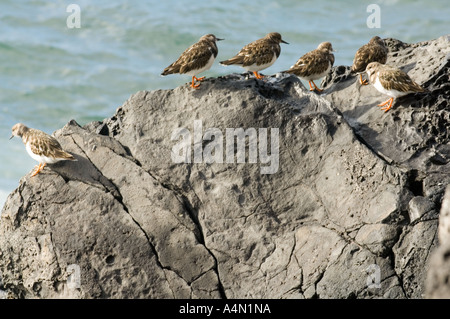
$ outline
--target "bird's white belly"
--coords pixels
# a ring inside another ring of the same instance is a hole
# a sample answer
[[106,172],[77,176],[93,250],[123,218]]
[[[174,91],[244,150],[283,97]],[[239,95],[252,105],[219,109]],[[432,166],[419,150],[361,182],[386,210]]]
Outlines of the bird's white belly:
[[253,72],[262,70],[267,68],[271,66],[277,59],[276,55],[274,53],[272,59],[269,63],[258,65],[256,63],[248,66],[243,67],[247,70]]
[[381,84],[378,77],[377,77],[375,81],[375,83],[373,83],[373,86],[380,92],[391,97],[396,98],[397,98],[408,94],[412,92],[401,92],[397,90],[393,89],[389,90],[385,89]]
[[31,157],[38,162],[44,164],[42,163],[52,164],[57,162],[61,160],[35,154],[31,151],[30,145],[28,142],[26,145],[26,149],[28,153],[30,156]]
[[211,54],[211,56],[206,65],[198,69],[192,70],[188,72],[184,73],[191,76],[193,76],[197,75],[205,71],[210,69],[213,64],[215,60],[215,58],[213,54]]
[[329,72],[331,68],[331,63],[329,63],[328,67],[324,72],[316,74],[312,74],[312,75],[307,78],[309,79],[303,79],[308,81],[311,80],[317,80],[321,78],[326,76]]

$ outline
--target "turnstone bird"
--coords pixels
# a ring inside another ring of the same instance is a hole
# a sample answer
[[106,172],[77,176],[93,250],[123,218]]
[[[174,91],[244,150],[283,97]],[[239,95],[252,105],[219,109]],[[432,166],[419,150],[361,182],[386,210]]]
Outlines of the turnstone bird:
[[177,60],[167,67],[164,70],[160,75],[177,74],[175,73],[191,75],[192,79],[191,88],[197,89],[201,83],[195,84],[195,80],[201,82],[205,77],[198,78],[195,76],[205,71],[210,69],[218,53],[218,48],[215,41],[223,40],[212,34],[208,34],[201,37],[198,42],[192,45],[183,52]]
[[12,128],[12,134],[10,138],[11,139],[15,136],[21,137],[23,142],[26,146],[26,149],[29,155],[35,160],[39,162],[39,164],[31,176],[34,176],[41,172],[47,164],[52,164],[62,160],[69,160],[76,161],[76,159],[70,154],[63,150],[58,141],[53,137],[40,130],[29,128],[21,123],[17,123]]
[[367,85],[368,81],[362,79],[362,73],[364,73],[368,64],[371,62],[378,62],[382,64],[386,63],[388,51],[385,45],[383,40],[378,36],[373,36],[369,42],[358,49],[355,55],[351,69],[351,73],[359,73],[361,85]]
[[397,98],[412,93],[425,91],[425,89],[411,79],[408,74],[397,68],[377,62],[370,62],[366,68],[366,72],[369,76],[370,82],[378,91],[389,96],[391,98],[377,106],[386,106],[381,109],[386,112],[392,107],[394,98]]
[[[309,52],[305,54],[288,70],[283,72],[294,74],[298,76],[303,80],[308,81],[311,91],[317,90],[319,92],[323,91],[317,87],[314,81],[325,76],[330,70],[334,63],[335,59],[333,53],[334,51],[330,42],[322,42],[316,49]],[[311,84],[311,82],[314,86],[314,89]]]
[[288,44],[288,42],[284,41],[279,33],[273,32],[268,34],[264,37],[244,46],[235,56],[227,60],[219,62],[223,65],[238,65],[253,73],[258,80],[264,78],[258,72],[271,66],[279,56],[281,51],[280,43],[284,43]]

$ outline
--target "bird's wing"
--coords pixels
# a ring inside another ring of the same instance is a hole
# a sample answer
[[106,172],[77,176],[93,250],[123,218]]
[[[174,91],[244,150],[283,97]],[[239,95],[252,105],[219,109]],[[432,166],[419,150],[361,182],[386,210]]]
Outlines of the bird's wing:
[[207,64],[212,54],[215,58],[218,54],[218,50],[211,44],[206,42],[200,42],[193,45],[190,51],[183,54],[182,59],[182,65],[180,69],[180,74],[186,73],[193,70],[199,69]]
[[243,62],[243,66],[249,66],[254,64],[261,65],[266,64],[271,62],[275,54],[277,58],[280,53],[280,48],[277,44],[265,41],[255,41],[242,49],[240,53],[244,56]]
[[221,64],[226,65],[231,65],[233,64],[245,66],[249,66],[255,64],[259,65],[266,64],[272,61],[274,52],[278,58],[280,52],[280,48],[277,44],[265,41],[267,39],[259,39],[245,46],[233,57],[225,61],[220,62]]
[[[327,70],[329,66],[330,61],[328,59],[328,55],[319,51],[314,50],[307,53],[300,58],[287,72],[302,76],[309,76],[315,74],[321,73]],[[332,66],[334,63],[334,55],[331,64]]]
[[70,159],[74,159],[72,155],[64,151],[61,146],[59,142],[53,137],[41,131],[35,130],[33,133],[34,137],[29,139],[29,143],[31,151],[35,154],[48,157],[65,158]]
[[425,90],[421,86],[412,80],[408,75],[408,74],[399,69],[395,68],[388,68],[390,69],[379,71],[379,80],[383,87],[389,90],[396,90],[400,92],[422,92]]
[[353,72],[361,72],[365,71],[368,63],[373,62],[377,62],[385,64],[387,59],[387,50],[378,45],[371,45],[367,44],[358,49],[354,58],[353,63],[351,68]]
[[196,43],[192,45],[183,52],[178,59],[166,68],[164,70],[161,75],[166,75],[176,73],[182,74],[199,68],[206,64],[210,58],[212,53],[216,57],[218,52],[217,48],[216,48],[211,44],[205,41],[201,41]]

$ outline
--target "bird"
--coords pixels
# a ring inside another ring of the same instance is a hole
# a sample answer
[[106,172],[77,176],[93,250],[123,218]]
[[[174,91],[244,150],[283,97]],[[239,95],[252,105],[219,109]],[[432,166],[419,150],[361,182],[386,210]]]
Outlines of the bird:
[[367,85],[369,84],[367,80],[363,80],[362,75],[365,71],[367,66],[370,62],[378,62],[382,64],[386,63],[388,51],[385,45],[383,40],[378,36],[373,36],[369,42],[358,49],[354,57],[353,63],[351,67],[351,73],[355,74],[359,74],[360,78],[359,79],[361,85]]
[[218,38],[213,34],[207,34],[202,36],[199,40],[184,51],[177,60],[164,69],[161,75],[163,76],[171,74],[186,74],[192,76],[192,81],[190,86],[195,89],[199,89],[200,83],[196,84],[196,81],[200,82],[204,80],[205,77],[197,78],[197,75],[211,68],[218,54],[218,48],[216,42],[225,39]]
[[219,62],[222,65],[238,65],[249,71],[253,72],[254,76],[258,79],[262,79],[264,76],[260,75],[259,71],[263,70],[271,66],[276,61],[280,54],[281,50],[280,43],[290,44],[283,40],[281,34],[277,32],[271,32],[264,37],[246,45],[233,57],[227,60]]
[[55,138],[40,130],[30,128],[21,123],[17,123],[12,128],[12,134],[10,138],[11,139],[15,136],[21,137],[28,153],[34,160],[38,161],[39,165],[35,167],[35,169],[31,176],[35,176],[41,172],[47,164],[52,164],[62,160],[67,160],[76,161],[76,159],[70,154],[62,149],[61,145]]
[[370,62],[366,68],[366,72],[369,76],[370,82],[378,91],[386,95],[390,96],[390,98],[377,106],[385,106],[381,109],[386,112],[392,108],[394,98],[401,97],[411,93],[422,92],[426,90],[411,79],[405,72],[398,68],[386,64],[382,64],[378,62]]
[[[314,81],[325,76],[330,70],[333,65],[335,60],[334,56],[332,52],[334,52],[331,42],[321,42],[317,48],[305,54],[301,57],[298,60],[290,69],[282,72],[283,73],[287,73],[294,74],[298,76],[302,79],[309,82],[310,90],[311,91],[317,90],[319,92],[323,91],[317,87]],[[311,82],[314,86],[314,89],[311,84]]]

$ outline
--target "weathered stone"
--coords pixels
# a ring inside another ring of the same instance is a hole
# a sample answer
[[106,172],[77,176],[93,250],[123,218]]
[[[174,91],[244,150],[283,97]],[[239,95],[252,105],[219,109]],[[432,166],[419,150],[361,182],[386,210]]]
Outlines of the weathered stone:
[[[445,187],[449,183],[448,110],[445,105],[449,95],[448,74],[448,39],[443,37],[436,40],[412,45],[389,40],[390,63],[404,68],[431,92],[399,99],[391,113],[382,113],[375,105],[382,97],[371,87],[361,87],[345,66],[337,66],[325,81],[325,94],[310,93],[295,76],[279,74],[262,81],[236,74],[206,79],[197,91],[185,85],[172,90],[142,91],[131,96],[110,118],[81,127],[73,120],[54,134],[65,148],[79,160],[50,165],[36,177],[25,176],[5,204],[0,219],[0,255],[1,289],[16,298],[389,298],[418,298],[423,297],[427,262],[437,240],[438,213]],[[239,140],[226,141],[229,128],[239,128],[258,137],[258,141],[245,137],[244,161],[240,162]],[[183,163],[174,162],[181,138],[176,131],[189,136]],[[227,161],[227,142],[233,148]]]
[[435,204],[429,199],[425,197],[421,196],[417,196],[413,198],[409,202],[408,206],[409,210],[409,218],[411,222],[413,222],[419,219],[427,213],[435,209]]
[[450,219],[450,186],[447,186],[439,217],[439,227],[438,231],[439,245],[432,253],[428,267],[426,286],[426,298],[446,299],[450,299]]

